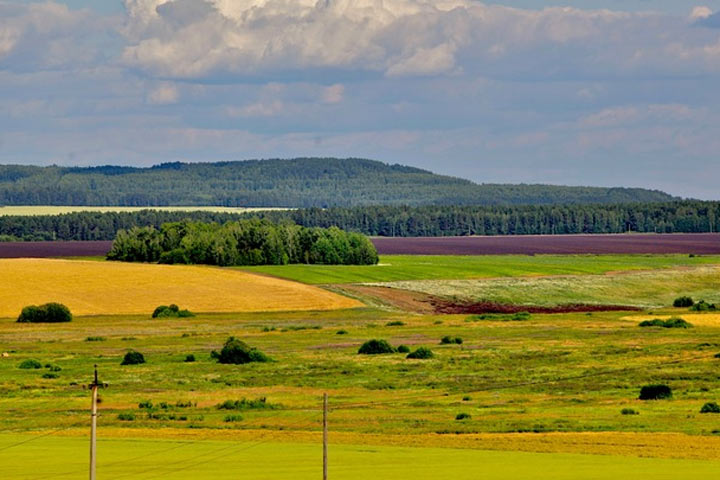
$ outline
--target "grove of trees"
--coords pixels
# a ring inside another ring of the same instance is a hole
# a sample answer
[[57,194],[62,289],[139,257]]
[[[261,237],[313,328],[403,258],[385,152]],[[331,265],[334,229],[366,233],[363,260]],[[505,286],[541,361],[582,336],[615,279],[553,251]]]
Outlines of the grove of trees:
[[184,221],[164,224],[158,229],[152,226],[119,231],[107,256],[109,260],[140,262],[156,262],[172,264],[206,264],[223,266],[246,265],[283,265],[288,263],[369,265],[378,263],[378,254],[372,242],[362,234],[343,231],[336,227],[324,228],[307,228],[287,222],[273,223],[267,220],[249,219],[220,224]]

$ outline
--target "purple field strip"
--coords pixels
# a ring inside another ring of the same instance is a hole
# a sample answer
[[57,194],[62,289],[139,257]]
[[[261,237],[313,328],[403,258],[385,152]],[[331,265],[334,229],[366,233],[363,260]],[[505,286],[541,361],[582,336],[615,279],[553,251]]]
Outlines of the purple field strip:
[[56,242],[48,241],[46,242],[0,242],[0,258],[35,258],[58,257],[83,256],[104,256],[111,249],[112,241],[58,241]]
[[[372,239],[380,254],[437,255],[484,255],[523,254],[654,254],[720,254],[720,234],[631,234],[629,235],[579,235],[523,236],[455,237],[376,237]],[[30,258],[88,256],[103,256],[111,249],[112,241],[60,241],[58,242],[14,242],[0,243],[0,258]]]
[[630,234],[628,235],[565,235],[543,236],[501,236],[469,237],[416,237],[412,238],[390,237],[377,237],[372,240],[380,254],[435,255],[491,255],[514,254],[689,254],[720,254],[720,234]]

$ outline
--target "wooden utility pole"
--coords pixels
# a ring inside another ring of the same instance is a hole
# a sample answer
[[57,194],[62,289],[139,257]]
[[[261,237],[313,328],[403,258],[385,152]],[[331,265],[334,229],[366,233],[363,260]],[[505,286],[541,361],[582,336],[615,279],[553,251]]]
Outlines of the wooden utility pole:
[[328,480],[328,394],[324,392],[323,399],[323,480]]
[[90,480],[96,480],[96,439],[97,417],[97,409],[98,389],[107,385],[99,383],[98,378],[97,364],[94,367],[94,381],[88,386],[92,391],[91,418],[91,430],[90,453],[90,469],[89,476]]

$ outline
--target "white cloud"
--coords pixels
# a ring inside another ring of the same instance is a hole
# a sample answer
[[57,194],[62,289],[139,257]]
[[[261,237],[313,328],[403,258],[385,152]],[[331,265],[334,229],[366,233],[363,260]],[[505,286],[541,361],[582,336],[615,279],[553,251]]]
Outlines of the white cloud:
[[332,104],[339,103],[343,101],[345,89],[342,84],[337,84],[324,88],[322,92],[322,99],[323,103]]
[[705,6],[697,6],[692,9],[690,16],[692,20],[704,19],[710,17],[713,12],[709,7]]
[[147,103],[154,105],[161,105],[177,103],[180,95],[178,89],[175,85],[168,83],[164,83],[150,90],[147,96]]

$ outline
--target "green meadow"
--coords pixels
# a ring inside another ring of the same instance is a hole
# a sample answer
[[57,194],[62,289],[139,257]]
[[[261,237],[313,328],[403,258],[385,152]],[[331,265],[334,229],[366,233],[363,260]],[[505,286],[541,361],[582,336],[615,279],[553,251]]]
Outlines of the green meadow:
[[449,279],[467,279],[528,276],[604,274],[610,272],[617,272],[681,268],[715,264],[720,264],[720,256],[656,255],[556,255],[444,256],[382,255],[377,266],[341,266],[305,265],[240,267],[244,270],[271,275],[311,284],[329,284]]
[[[679,459],[658,459],[602,455],[551,454],[442,448],[415,448],[378,446],[332,445],[329,452],[329,478],[344,480],[360,480],[369,477],[391,480],[402,478],[451,478],[461,480],[475,480],[479,478],[491,480],[523,479],[552,480],[643,478],[678,480],[717,477],[720,473],[720,462]],[[205,441],[201,442],[139,439],[116,439],[100,438],[98,444],[98,479],[118,479],[129,478],[141,480],[172,478],[177,480],[250,478],[258,480],[285,478],[302,480],[319,478],[321,474],[321,451],[318,444],[298,443],[274,443]],[[29,444],[11,455],[0,450],[4,479],[31,480],[62,478],[84,478],[87,471],[87,440],[79,438],[45,438]],[[11,442],[25,438],[0,435],[0,449]]]

